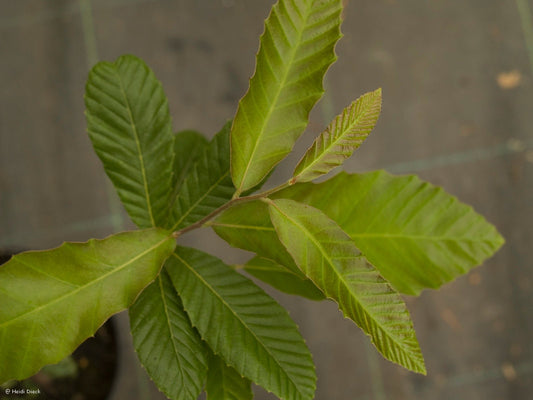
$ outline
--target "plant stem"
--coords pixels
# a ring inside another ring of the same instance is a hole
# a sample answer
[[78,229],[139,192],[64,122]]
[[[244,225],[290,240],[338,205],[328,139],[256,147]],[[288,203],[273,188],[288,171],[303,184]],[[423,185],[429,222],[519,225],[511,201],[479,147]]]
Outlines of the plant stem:
[[176,238],[190,231],[197,229],[201,227],[210,220],[225,210],[238,203],[242,203],[264,198],[282,189],[291,185],[291,181],[288,181],[278,186],[258,194],[248,196],[231,198],[232,199],[223,205],[213,211],[198,221],[180,230],[173,232],[172,236]]

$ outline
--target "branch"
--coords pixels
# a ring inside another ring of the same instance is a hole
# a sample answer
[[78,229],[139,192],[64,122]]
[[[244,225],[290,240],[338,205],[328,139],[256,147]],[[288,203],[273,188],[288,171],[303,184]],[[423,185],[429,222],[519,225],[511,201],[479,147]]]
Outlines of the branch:
[[223,205],[213,211],[203,218],[196,222],[180,230],[173,232],[172,236],[176,238],[188,232],[199,228],[219,214],[225,210],[238,203],[242,203],[264,198],[288,186],[292,185],[291,181],[288,181],[276,187],[258,194],[242,197],[237,197],[232,199]]

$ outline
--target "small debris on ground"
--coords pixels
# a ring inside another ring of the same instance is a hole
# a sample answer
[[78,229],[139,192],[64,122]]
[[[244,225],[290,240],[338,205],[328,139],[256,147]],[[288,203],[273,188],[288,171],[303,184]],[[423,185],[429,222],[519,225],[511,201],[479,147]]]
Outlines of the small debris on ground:
[[499,73],[497,77],[497,82],[500,87],[505,90],[513,89],[517,87],[521,84],[522,78],[521,73],[517,70],[511,70],[513,71],[503,72]]
[[501,371],[503,375],[507,381],[512,381],[516,380],[517,376],[516,370],[512,364],[508,362],[506,362],[501,365]]
[[514,138],[509,138],[511,139],[508,139],[506,144],[509,149],[516,152],[520,152],[525,150],[526,146],[522,140]]
[[470,285],[475,286],[476,286],[480,284],[482,279],[481,275],[477,272],[473,272],[468,275],[468,281]]
[[461,325],[458,320],[456,316],[450,309],[447,308],[441,311],[441,317],[454,331],[458,331],[461,330]]
[[84,369],[88,367],[89,363],[89,360],[85,357],[81,357],[78,362],[80,368]]

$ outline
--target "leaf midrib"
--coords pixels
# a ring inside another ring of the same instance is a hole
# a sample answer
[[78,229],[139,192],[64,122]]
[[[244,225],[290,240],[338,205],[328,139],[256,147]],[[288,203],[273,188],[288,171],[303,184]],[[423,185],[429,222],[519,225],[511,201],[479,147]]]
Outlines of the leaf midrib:
[[[302,170],[295,178],[297,179],[302,176],[309,172],[312,172],[316,164],[321,162],[324,158],[330,154],[331,149],[337,146],[338,142],[342,140],[352,129],[355,126],[367,115],[368,111],[372,109],[374,102],[370,102],[368,106],[355,119],[353,123],[348,125],[350,126],[336,137],[330,146],[329,146],[316,158],[307,165]],[[337,120],[342,120],[344,116],[342,115],[336,118],[332,124],[331,128],[336,128],[340,122]],[[327,127],[325,132],[324,131],[317,140],[321,139],[324,140],[323,136],[328,130],[333,134],[338,129],[328,129],[331,127]],[[348,107],[348,119],[351,112],[350,107],[357,105],[357,99],[352,105]],[[317,146],[317,142],[313,143],[313,147]],[[305,162],[306,153],[303,161]]]
[[113,71],[118,79],[120,90],[126,104],[126,108],[130,119],[130,126],[131,126],[138,153],[139,160],[141,165],[141,172],[142,176],[146,202],[147,202],[147,210],[149,214],[151,226],[154,227],[156,226],[153,214],[149,192],[148,187],[148,183],[146,173],[144,158],[142,154],[138,131],[134,120],[130,104],[127,96],[125,90],[121,76],[118,74],[116,65],[113,63]]
[[179,352],[176,346],[175,340],[172,327],[170,321],[170,317],[167,302],[165,296],[163,285],[161,274],[166,271],[162,271],[159,275],[157,279],[165,314],[165,317],[173,350],[173,358],[177,361],[179,371],[181,375],[183,382],[183,377],[184,375],[182,366],[180,360],[178,356]]
[[[171,199],[167,208],[167,215],[170,216],[174,207],[176,201],[177,201],[181,188],[185,182],[189,171],[191,167],[194,167],[199,150],[196,148],[194,148],[192,153],[188,155],[188,157],[185,163],[182,167],[179,176],[177,176],[174,188],[172,194]],[[173,140],[177,140],[176,136]]]
[[[310,12],[312,5],[307,5],[307,9],[305,11],[305,18],[302,17],[303,23],[302,28],[298,33],[298,39],[294,42],[296,43],[291,49],[291,53],[287,61],[287,66],[283,72],[283,77],[279,82],[277,91],[273,101],[271,102],[265,117],[263,120],[262,125],[255,141],[253,149],[241,179],[237,193],[241,193],[243,190],[243,186],[254,159],[255,155],[268,122],[272,114],[275,109],[280,96],[284,88],[296,55],[300,47],[301,47],[303,34],[306,29],[311,12]],[[247,117],[246,112],[243,111],[246,117]],[[285,33],[282,34],[285,38]],[[266,51],[265,56],[266,58]]]
[[55,299],[50,302],[33,309],[7,321],[0,323],[0,329],[2,329],[15,321],[25,317],[41,310],[49,307],[54,304],[72,296],[83,290],[87,289],[96,284],[104,280],[108,277],[117,273],[121,271],[129,265],[134,262],[141,258],[153,250],[160,246],[170,238],[168,236],[162,240],[133,258],[109,272],[101,276],[96,279],[91,281],[87,284],[78,287],[74,290],[63,295]]
[[[353,297],[364,311],[365,311],[368,316],[373,316],[361,302],[353,292],[350,288],[348,284],[343,278],[339,271],[335,267],[332,260],[329,258],[322,247],[319,242],[317,242],[311,232],[306,228],[290,217],[280,209],[274,202],[269,203],[274,206],[277,210],[296,226],[300,228],[313,244],[317,247],[324,258],[329,264],[333,270],[335,274],[343,284],[346,289],[353,295]],[[403,343],[398,342],[396,338],[389,333],[375,317],[372,317],[372,321],[393,341],[407,354],[410,354],[405,348]],[[307,276],[310,279],[318,286],[311,277]],[[410,360],[414,362],[409,355]]]
[[[182,214],[180,218],[174,225],[170,230],[175,230],[188,215],[207,197],[215,188],[219,186],[222,181],[229,175],[230,171],[229,168],[214,184],[210,186],[208,190],[195,202],[188,208],[186,212]],[[179,202],[179,193],[177,198],[175,202]],[[183,188],[187,183],[185,181]],[[195,175],[190,175],[193,176]]]
[[253,230],[266,231],[270,231],[275,232],[275,229],[272,227],[267,227],[252,225],[231,224],[221,223],[215,221],[211,221],[207,223],[206,222],[206,226],[217,227],[224,227],[238,229],[246,229]]
[[276,363],[279,367],[280,371],[283,371],[283,374],[287,377],[294,387],[303,398],[305,398],[305,396],[300,390],[298,385],[294,382],[292,378],[285,370],[279,362],[277,358],[271,353],[268,347],[259,339],[254,331],[250,329],[246,323],[242,319],[233,309],[207,281],[188,263],[178,255],[177,255],[175,251],[172,255],[175,257],[184,265],[209,289],[238,320],[245,327],[247,331],[251,333],[256,340],[267,353]]

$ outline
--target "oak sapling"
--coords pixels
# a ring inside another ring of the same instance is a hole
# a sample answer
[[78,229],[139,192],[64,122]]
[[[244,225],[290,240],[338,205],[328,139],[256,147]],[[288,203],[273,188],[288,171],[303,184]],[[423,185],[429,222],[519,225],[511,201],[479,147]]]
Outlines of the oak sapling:
[[199,133],[192,131],[173,133],[167,99],[153,72],[138,58],[127,54],[112,62],[99,62],[90,72],[84,95],[89,137],[128,214],[139,229],[84,243],[66,243],[56,249],[18,254],[0,268],[0,382],[26,378],[45,365],[57,362],[69,354],[113,314],[128,308],[134,345],[140,360],[157,386],[172,400],[194,400],[206,389],[208,399],[252,399],[252,381],[285,400],[313,400],[316,386],[315,366],[304,340],[285,309],[236,268],[200,250],[178,246],[182,236],[195,229],[208,226],[232,246],[256,253],[241,269],[281,291],[315,300],[336,302],[344,315],[356,322],[384,357],[414,372],[427,373],[403,294],[417,295],[426,288],[435,289],[465,273],[492,255],[504,242],[496,229],[470,208],[442,190],[413,176],[394,176],[384,171],[355,174],[340,172],[319,184],[311,182],[338,167],[364,142],[376,124],[381,111],[382,89],[366,93],[342,110],[305,153],[286,182],[268,191],[260,188],[277,164],[291,152],[294,144],[306,128],[310,111],[323,93],[323,76],[336,59],[335,46],[339,38],[343,0],[278,0],[266,21],[252,80],[233,117],[209,142]]

